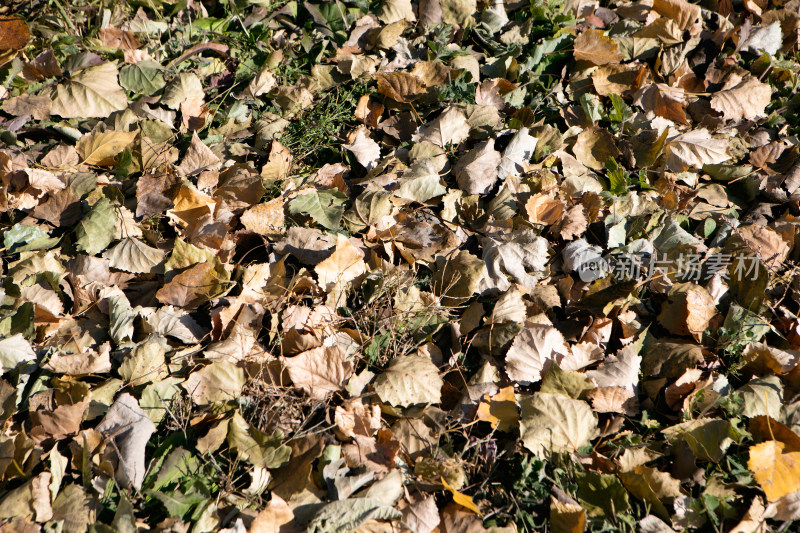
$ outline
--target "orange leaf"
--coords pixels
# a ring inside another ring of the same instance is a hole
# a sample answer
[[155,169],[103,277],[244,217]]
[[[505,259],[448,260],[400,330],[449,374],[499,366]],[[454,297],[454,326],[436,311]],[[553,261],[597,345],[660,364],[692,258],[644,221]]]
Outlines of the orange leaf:
[[27,26],[22,19],[15,17],[0,17],[0,51],[11,50],[18,50],[23,48],[29,40],[30,34]]
[[487,393],[479,404],[476,416],[478,420],[489,422],[492,426],[500,431],[508,431],[517,426],[519,415],[513,385],[499,390],[498,393],[490,397]]

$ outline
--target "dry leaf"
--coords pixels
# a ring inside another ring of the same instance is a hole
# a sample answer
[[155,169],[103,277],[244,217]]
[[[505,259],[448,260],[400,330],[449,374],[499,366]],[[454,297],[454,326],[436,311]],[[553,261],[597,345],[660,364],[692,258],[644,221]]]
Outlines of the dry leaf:
[[764,116],[764,110],[771,100],[772,90],[770,86],[753,78],[749,78],[735,86],[715,93],[711,98],[711,107],[722,113],[725,119],[738,121],[743,120],[752,120]]
[[344,352],[337,346],[331,347],[319,347],[303,352],[298,355],[283,359],[284,364],[294,385],[302,389],[313,399],[324,400],[329,393],[341,390],[352,372],[352,366],[350,362],[346,361]]
[[431,360],[423,356],[404,356],[394,359],[386,370],[377,377],[374,383],[375,390],[382,401],[397,406],[410,406],[416,404],[433,404],[441,402],[441,390],[443,382],[436,367]]
[[426,92],[426,88],[422,79],[415,75],[405,72],[393,72],[389,73],[381,73],[377,75],[378,93],[386,96],[400,103],[408,103],[413,101],[418,98]]
[[145,459],[145,449],[152,433],[156,430],[155,426],[140,407],[138,402],[129,393],[122,393],[113,404],[97,428],[108,439],[113,440],[115,453],[118,463],[115,474],[116,481],[123,486],[132,486],[140,490],[146,472]]
[[712,138],[709,132],[704,129],[698,129],[678,136],[668,141],[665,147],[666,164],[668,168],[676,172],[682,172],[691,168],[701,168],[705,165],[709,165],[722,163],[730,159],[728,142],[722,139]]
[[588,61],[596,65],[605,65],[611,63],[617,63],[623,60],[622,54],[620,53],[616,44],[612,39],[604,35],[603,31],[595,29],[589,29],[580,34],[575,40],[574,45],[574,55],[577,60],[583,60]]
[[336,248],[331,256],[316,265],[315,270],[317,274],[319,283],[326,291],[330,291],[337,283],[346,283],[355,279],[363,274],[367,271],[367,266],[363,259],[364,255],[362,251],[354,246],[350,240],[343,235],[339,234],[337,238]]
[[555,327],[535,324],[527,327],[515,338],[506,356],[506,371],[510,379],[524,385],[528,385],[541,380],[542,374],[551,362],[557,362],[569,354],[569,349],[561,333]]

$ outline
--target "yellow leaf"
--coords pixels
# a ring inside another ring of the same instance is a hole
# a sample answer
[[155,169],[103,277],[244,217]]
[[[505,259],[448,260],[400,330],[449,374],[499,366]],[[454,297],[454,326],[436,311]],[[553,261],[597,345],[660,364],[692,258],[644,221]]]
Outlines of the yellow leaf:
[[498,393],[490,397],[487,393],[479,404],[476,416],[478,420],[489,422],[492,426],[500,431],[509,431],[518,424],[519,416],[513,386],[509,386],[498,391]]
[[77,143],[77,150],[81,157],[83,163],[89,165],[95,165],[106,159],[114,157],[120,153],[133,141],[137,134],[136,131],[131,132],[110,131],[102,133],[95,133],[83,136]]
[[748,467],[754,474],[755,479],[764,491],[768,500],[772,502],[786,495],[800,490],[800,452],[783,453],[785,443],[772,440],[755,445],[750,448],[750,457],[748,463]]
[[460,492],[455,489],[441,476],[441,481],[444,486],[453,496],[454,502],[463,507],[481,516],[481,512],[470,496],[468,496]]
[[550,524],[551,530],[555,533],[582,533],[586,528],[586,511],[578,503],[573,500],[565,502],[560,501],[552,496],[550,508]]

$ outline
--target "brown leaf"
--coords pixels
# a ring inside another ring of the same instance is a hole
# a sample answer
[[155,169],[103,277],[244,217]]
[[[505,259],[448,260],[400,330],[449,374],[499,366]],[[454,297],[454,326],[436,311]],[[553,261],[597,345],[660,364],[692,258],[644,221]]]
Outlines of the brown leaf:
[[139,48],[143,45],[133,32],[127,31],[118,28],[108,27],[101,29],[98,33],[98,37],[103,46],[121,50],[131,50]]
[[354,114],[355,118],[366,125],[370,128],[377,128],[380,117],[384,110],[384,105],[371,99],[369,95],[363,95],[359,100]]
[[737,121],[744,120],[753,120],[764,115],[766,106],[770,103],[772,91],[770,85],[761,82],[754,78],[749,78],[734,86],[716,93],[711,98],[711,107],[722,113],[725,119]]
[[271,140],[269,148],[269,157],[267,163],[262,167],[261,176],[264,180],[280,180],[285,178],[291,170],[293,158],[291,151],[276,140]]
[[156,296],[159,302],[170,305],[187,308],[195,308],[219,295],[223,290],[222,280],[212,264],[208,262],[202,262],[179,274],[157,291]]
[[353,438],[356,434],[364,436],[372,436],[381,426],[380,407],[377,405],[367,406],[358,397],[345,401],[344,405],[335,407],[334,420],[336,426],[335,430],[338,437],[342,440]]
[[737,231],[737,234],[745,243],[749,249],[756,253],[763,263],[771,268],[779,268],[787,258],[790,251],[790,245],[782,238],[780,234],[771,228],[755,224],[740,227]]
[[614,94],[621,96],[637,90],[643,81],[641,73],[644,67],[637,62],[625,64],[613,64],[605,65],[592,72],[591,78],[596,92],[602,96],[608,96]]
[[583,234],[586,230],[588,226],[588,220],[585,213],[585,208],[581,203],[568,209],[560,224],[555,228],[563,240],[569,241]]
[[273,494],[270,501],[267,505],[256,517],[251,524],[248,533],[287,533],[296,529],[294,526],[294,514],[292,510],[289,506],[280,496]]
[[457,75],[452,75],[452,69],[440,61],[420,61],[414,65],[413,74],[419,77],[427,87],[433,87],[446,84],[452,79],[457,78]]
[[176,192],[177,186],[179,183],[178,177],[170,173],[162,174],[145,174],[141,176],[137,182],[136,196],[137,200],[136,217],[145,217],[160,214],[173,207],[173,203],[172,199]]
[[249,230],[265,236],[274,236],[282,234],[286,231],[285,226],[285,220],[283,198],[277,198],[267,202],[258,204],[252,207],[243,213],[240,219],[243,226]]
[[41,95],[32,95],[26,94],[20,96],[11,98],[5,101],[2,107],[3,111],[15,116],[30,115],[33,119],[40,120],[47,120],[50,116],[51,100],[47,96]]
[[526,202],[525,207],[530,222],[535,224],[552,225],[562,220],[564,216],[564,207],[563,203],[544,193],[536,193]]
[[488,194],[498,180],[498,167],[502,159],[501,153],[494,149],[494,139],[490,139],[481,143],[465,155],[460,158],[453,169],[458,185],[468,194]]
[[380,73],[377,75],[378,89],[378,93],[387,96],[400,103],[408,103],[414,101],[426,92],[426,88],[422,79],[415,75],[406,72],[397,71],[389,73]]
[[700,6],[690,3],[684,0],[654,0],[653,6],[653,10],[662,16],[667,17],[675,21],[681,30],[690,30],[698,24],[701,16],[701,11]]
[[598,127],[585,130],[578,135],[577,140],[573,148],[573,152],[576,158],[582,163],[588,167],[598,170],[604,168],[607,160],[610,157],[618,158],[620,153],[614,141],[613,137],[609,131]]
[[26,23],[21,19],[17,17],[0,17],[0,52],[11,50],[18,50],[24,48],[30,38],[30,34]]
[[32,214],[34,217],[45,220],[58,227],[71,226],[81,218],[81,208],[80,201],[71,190],[65,189],[50,195],[46,201],[36,206]]
[[346,283],[355,279],[363,274],[367,271],[367,266],[363,259],[364,253],[360,249],[353,245],[351,241],[340,233],[337,238],[336,248],[333,254],[318,264],[315,268],[318,278],[320,286],[327,291],[332,290],[333,286],[339,283]]
[[685,100],[683,91],[662,85],[653,84],[645,88],[638,96],[636,102],[645,110],[653,113],[658,116],[683,124],[689,124],[684,110],[685,106]]
[[674,285],[669,294],[669,302],[663,305],[658,320],[671,332],[678,335],[691,335],[699,341],[708,327],[711,321],[717,314],[714,300],[704,287],[690,283]]
[[204,170],[216,170],[222,167],[222,161],[200,140],[196,133],[193,133],[192,141],[181,163],[177,168],[180,174],[185,176],[192,175]]
[[24,63],[22,74],[24,78],[33,81],[38,81],[47,78],[58,76],[61,74],[61,69],[52,49],[50,48],[37,55],[32,61]]
[[583,60],[588,61],[596,65],[605,65],[611,63],[617,63],[623,60],[623,57],[614,41],[609,37],[605,36],[603,30],[590,29],[580,34],[575,40],[574,45],[574,55],[576,60]]
[[337,346],[331,347],[318,347],[290,358],[283,359],[290,378],[295,385],[305,391],[310,397],[320,400],[325,399],[329,393],[341,390],[352,372],[352,364],[346,360],[344,352]]

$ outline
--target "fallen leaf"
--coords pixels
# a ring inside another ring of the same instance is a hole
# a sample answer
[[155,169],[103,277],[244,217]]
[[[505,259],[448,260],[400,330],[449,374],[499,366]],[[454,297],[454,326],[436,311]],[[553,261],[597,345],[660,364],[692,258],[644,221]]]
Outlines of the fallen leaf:
[[441,402],[441,390],[443,383],[437,368],[429,358],[422,356],[404,356],[394,359],[386,370],[377,377],[374,383],[375,390],[382,401],[392,405],[405,407],[417,404],[435,404]]
[[390,73],[380,73],[377,75],[378,93],[386,96],[400,103],[409,103],[424,94],[426,90],[425,85],[421,78],[413,74],[405,72],[392,72]]
[[480,516],[481,514],[480,510],[471,497],[464,494],[455,489],[442,477],[440,479],[446,490],[447,490],[452,494],[454,502]]
[[542,373],[551,362],[556,362],[569,354],[569,349],[562,335],[555,327],[535,324],[527,327],[515,338],[506,356],[506,371],[510,379],[522,384],[527,385],[541,380]]
[[781,442],[773,440],[754,445],[750,448],[748,464],[748,468],[752,471],[755,479],[766,495],[768,501],[772,502],[800,490],[800,452],[784,452],[785,444]]
[[588,61],[596,65],[605,65],[611,63],[617,63],[622,61],[623,57],[614,41],[610,38],[604,35],[603,31],[595,29],[589,29],[580,34],[575,40],[574,47],[574,54],[576,59]]
[[575,451],[588,444],[597,434],[597,417],[586,402],[569,398],[559,394],[537,393],[531,396],[525,396],[520,399],[521,414],[520,419],[520,429],[523,445],[538,457],[545,458],[552,452]]
[[193,401],[199,405],[206,405],[211,403],[233,401],[240,395],[245,383],[245,376],[242,369],[231,363],[220,361],[211,364],[191,373],[182,386],[190,395]]
[[730,159],[728,142],[722,139],[712,138],[709,132],[704,129],[698,129],[678,136],[668,141],[665,147],[666,165],[675,172],[682,172],[691,168],[701,168],[705,165],[722,163]]
[[362,251],[354,246],[350,240],[343,235],[339,234],[334,252],[328,258],[316,265],[315,270],[317,274],[319,283],[326,291],[330,291],[336,284],[349,282],[359,277],[367,271],[367,266],[363,259],[364,255]]
[[489,422],[493,427],[500,431],[510,431],[512,428],[517,427],[519,416],[513,387],[506,387],[493,396],[486,394],[479,404],[476,414],[476,418],[482,421]]
[[711,98],[711,107],[722,113],[726,120],[752,120],[764,116],[766,106],[771,102],[772,87],[753,78],[749,78],[735,86],[715,93]]
[[341,390],[352,372],[352,366],[350,362],[346,361],[344,352],[337,346],[331,347],[319,347],[303,352],[295,356],[282,359],[292,383],[303,390],[314,399],[323,400],[332,392]]
[[499,177],[498,168],[502,160],[501,154],[494,149],[494,139],[483,142],[458,160],[453,170],[459,185],[467,194],[487,194],[493,188]]
[[135,398],[127,393],[122,393],[113,404],[97,428],[106,438],[113,441],[115,454],[118,462],[115,473],[115,479],[121,486],[131,486],[137,489],[141,488],[146,471],[145,460],[145,449],[152,433],[156,430],[155,426],[140,407]]
[[118,84],[118,68],[112,63],[108,62],[100,65],[87,68],[74,73],[68,80],[56,86],[51,94],[52,104],[51,113],[66,118],[80,118],[91,117],[104,118],[115,111],[125,109],[128,104],[125,92]]

